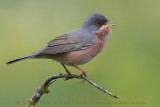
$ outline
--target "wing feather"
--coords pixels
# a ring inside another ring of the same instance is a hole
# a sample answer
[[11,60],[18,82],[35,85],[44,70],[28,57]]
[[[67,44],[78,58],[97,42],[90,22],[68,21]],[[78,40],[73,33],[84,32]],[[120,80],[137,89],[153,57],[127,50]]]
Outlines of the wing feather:
[[83,39],[80,39],[70,36],[71,35],[67,33],[62,35],[58,37],[57,37],[54,39],[48,42],[45,48],[42,49],[38,54],[38,55],[47,54],[54,54],[63,53],[71,51],[86,49],[91,45],[89,44],[85,44],[83,41]]

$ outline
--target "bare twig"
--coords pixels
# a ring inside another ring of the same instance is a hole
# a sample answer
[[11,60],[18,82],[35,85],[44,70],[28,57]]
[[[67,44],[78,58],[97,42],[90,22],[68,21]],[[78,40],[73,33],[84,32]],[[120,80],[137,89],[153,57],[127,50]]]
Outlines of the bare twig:
[[[29,99],[28,104],[26,107],[34,107],[35,105],[39,100],[41,96],[45,93],[49,94],[47,93],[51,92],[48,90],[48,88],[52,83],[56,81],[55,79],[62,78],[63,78],[67,75],[65,74],[59,74],[57,75],[53,75],[47,78],[41,86],[41,87],[36,90],[38,91],[36,91],[31,99]],[[120,97],[110,92],[102,87],[98,85],[92,81],[87,77],[83,75],[81,76],[83,77],[79,78],[79,76],[77,75],[72,74],[67,78],[71,79],[73,78],[82,79],[80,78],[84,79],[90,83],[92,85],[96,87],[100,90],[104,92],[105,93],[106,93],[115,98],[120,98]]]

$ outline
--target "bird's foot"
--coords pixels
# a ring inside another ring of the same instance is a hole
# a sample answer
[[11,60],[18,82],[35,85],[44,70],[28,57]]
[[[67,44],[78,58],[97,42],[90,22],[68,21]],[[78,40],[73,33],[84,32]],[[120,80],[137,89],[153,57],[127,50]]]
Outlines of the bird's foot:
[[80,79],[83,75],[84,76],[88,77],[88,76],[86,72],[85,73],[83,72],[78,75]]
[[[78,75],[80,79],[81,78],[83,77],[81,76],[85,76],[88,77],[87,73],[84,71],[82,73]],[[85,81],[85,80],[86,79],[82,80],[82,83],[86,82]]]
[[71,78],[69,76],[72,74],[69,72],[67,72],[67,73],[64,80],[69,80]]

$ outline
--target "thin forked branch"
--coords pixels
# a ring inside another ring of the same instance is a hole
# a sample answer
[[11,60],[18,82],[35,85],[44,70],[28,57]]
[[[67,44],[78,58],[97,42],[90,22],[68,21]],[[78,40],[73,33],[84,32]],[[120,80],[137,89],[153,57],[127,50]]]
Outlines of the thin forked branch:
[[[36,90],[38,91],[36,91],[31,99],[29,99],[28,104],[26,107],[34,107],[35,105],[39,100],[44,93],[48,93],[47,94],[51,91],[48,90],[48,88],[52,83],[56,81],[56,79],[61,78],[63,78],[67,75],[65,74],[60,74],[56,75],[53,75],[47,78],[41,86],[41,87]],[[92,81],[87,77],[83,75],[81,76],[83,77],[79,78],[79,75],[70,74],[68,78],[70,79],[75,78],[79,79],[83,79],[90,83],[92,85],[96,87],[100,90],[104,92],[105,93],[106,93],[115,98],[120,98],[120,97],[110,92],[104,88],[98,85]]]

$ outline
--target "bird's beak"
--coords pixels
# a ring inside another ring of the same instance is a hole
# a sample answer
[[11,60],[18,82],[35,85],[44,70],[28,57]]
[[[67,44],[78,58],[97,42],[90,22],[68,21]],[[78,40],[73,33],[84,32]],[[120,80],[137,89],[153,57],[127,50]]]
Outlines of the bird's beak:
[[112,24],[108,25],[108,22],[109,24],[112,20],[116,20],[114,19],[110,19],[109,21],[104,24],[104,26],[116,26],[116,24]]

